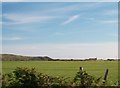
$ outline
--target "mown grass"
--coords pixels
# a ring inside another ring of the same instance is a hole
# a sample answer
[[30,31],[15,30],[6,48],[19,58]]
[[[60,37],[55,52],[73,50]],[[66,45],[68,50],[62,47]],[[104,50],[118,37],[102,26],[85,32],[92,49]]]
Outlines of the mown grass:
[[87,72],[93,76],[98,77],[102,76],[103,78],[104,76],[105,71],[108,67],[109,71],[108,79],[110,84],[113,84],[117,82],[118,80],[118,61],[104,61],[100,60],[102,61],[3,61],[2,63],[2,67],[3,73],[8,73],[12,71],[17,67],[23,67],[34,68],[39,72],[50,75],[55,76],[59,76],[70,77],[70,79],[73,79],[76,73],[79,69],[80,66],[82,66]]

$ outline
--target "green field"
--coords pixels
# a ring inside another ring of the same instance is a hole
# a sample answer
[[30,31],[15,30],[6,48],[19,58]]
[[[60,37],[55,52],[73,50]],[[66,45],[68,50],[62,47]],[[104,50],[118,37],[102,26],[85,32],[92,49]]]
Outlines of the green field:
[[12,71],[17,67],[24,67],[33,68],[33,67],[39,72],[50,75],[55,76],[61,76],[70,77],[72,79],[75,75],[77,71],[78,71],[80,66],[82,66],[87,72],[93,76],[98,77],[102,76],[103,78],[106,69],[108,68],[109,70],[108,81],[109,79],[111,84],[112,82],[112,84],[118,81],[118,61],[3,61],[2,63],[2,67],[3,73],[8,73]]

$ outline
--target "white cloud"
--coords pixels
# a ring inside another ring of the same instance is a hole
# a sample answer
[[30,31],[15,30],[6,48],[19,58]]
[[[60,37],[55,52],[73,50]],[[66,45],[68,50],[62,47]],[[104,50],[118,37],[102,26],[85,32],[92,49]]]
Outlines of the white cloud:
[[102,21],[101,22],[101,23],[110,24],[116,24],[114,23],[118,24],[118,21],[116,20],[104,20]]
[[103,24],[108,24],[112,25],[113,23],[113,25],[118,24],[118,19],[110,19],[104,20],[106,19],[101,19],[89,18],[84,18],[90,22],[92,21],[92,22],[96,23],[100,24],[98,23]]
[[2,40],[2,36],[0,36],[0,43]]
[[25,1],[30,2],[119,2],[119,0],[1,0],[4,2],[13,2],[22,1],[27,2]]
[[26,0],[0,0],[3,2],[21,2]]
[[80,17],[79,15],[75,15],[71,17],[67,20],[62,23],[64,25],[70,23],[74,21]]
[[17,40],[22,40],[22,38],[20,37],[3,37],[2,40],[14,40],[12,41]]
[[108,10],[103,11],[103,15],[114,16],[116,16],[117,18],[118,14],[118,8],[114,9]]
[[2,18],[2,14],[0,12],[0,18]]
[[118,56],[118,47],[117,43],[86,43],[82,44],[36,44],[20,45],[3,45],[3,53],[11,53],[25,55],[38,56],[42,56],[40,55],[45,56],[45,55],[55,58],[87,58],[91,57],[104,58],[104,59],[107,58],[117,58]]
[[54,35],[57,35],[60,36],[65,34],[62,32],[55,32]]
[[104,4],[99,2],[98,4],[98,2],[94,2],[90,3],[91,2],[87,3],[85,3],[81,2],[83,3],[78,2],[78,3],[71,4],[69,5],[65,5],[61,3],[55,3],[57,4],[53,3],[49,4],[52,5],[56,7],[57,8],[49,8],[40,12],[41,15],[41,13],[44,14],[49,14],[63,16],[67,15],[67,16],[71,14],[68,12],[77,11],[86,11],[93,10],[95,8],[99,8],[103,6]]
[[52,19],[56,18],[52,16],[35,16],[31,15],[33,16],[22,14],[3,14],[3,16],[9,20],[11,20],[11,22],[4,22],[2,23],[11,24],[22,24],[27,23],[38,22],[42,22],[47,21],[51,19]]
[[116,33],[108,33],[109,36],[116,37],[117,40],[118,38],[118,32]]

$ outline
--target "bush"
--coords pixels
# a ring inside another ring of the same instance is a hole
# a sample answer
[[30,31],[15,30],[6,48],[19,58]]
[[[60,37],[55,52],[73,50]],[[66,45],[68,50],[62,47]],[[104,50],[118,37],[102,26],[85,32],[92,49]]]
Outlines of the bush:
[[101,80],[102,77],[97,78],[97,79],[94,77],[90,75],[80,67],[79,73],[78,71],[76,75],[74,78],[73,82],[75,85],[76,86],[80,86],[82,88],[91,88],[99,86],[105,86],[106,85],[106,81],[104,84],[103,82],[102,78]]
[[65,82],[63,78],[58,77],[54,77],[42,74],[43,73],[37,73],[34,68],[30,69],[26,68],[19,68],[19,67],[15,69],[16,70],[11,73],[3,75],[2,84],[2,88],[38,88],[53,87],[51,88],[58,86],[56,87],[61,86],[65,86],[67,82]]

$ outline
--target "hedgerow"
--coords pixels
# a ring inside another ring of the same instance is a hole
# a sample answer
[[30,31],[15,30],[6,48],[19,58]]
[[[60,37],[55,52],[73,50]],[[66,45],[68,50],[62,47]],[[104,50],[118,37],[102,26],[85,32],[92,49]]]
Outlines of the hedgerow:
[[40,73],[36,72],[35,69],[35,68],[30,69],[26,68],[22,68],[18,67],[12,72],[7,74],[3,74],[2,77],[1,82],[2,80],[2,88],[79,88],[77,87],[84,88],[95,88],[99,86],[107,86],[107,81],[105,82],[103,82],[102,77],[96,78],[90,75],[85,71],[83,70],[79,70],[76,74],[74,78],[74,79],[69,82],[67,81],[65,77],[55,77]]

